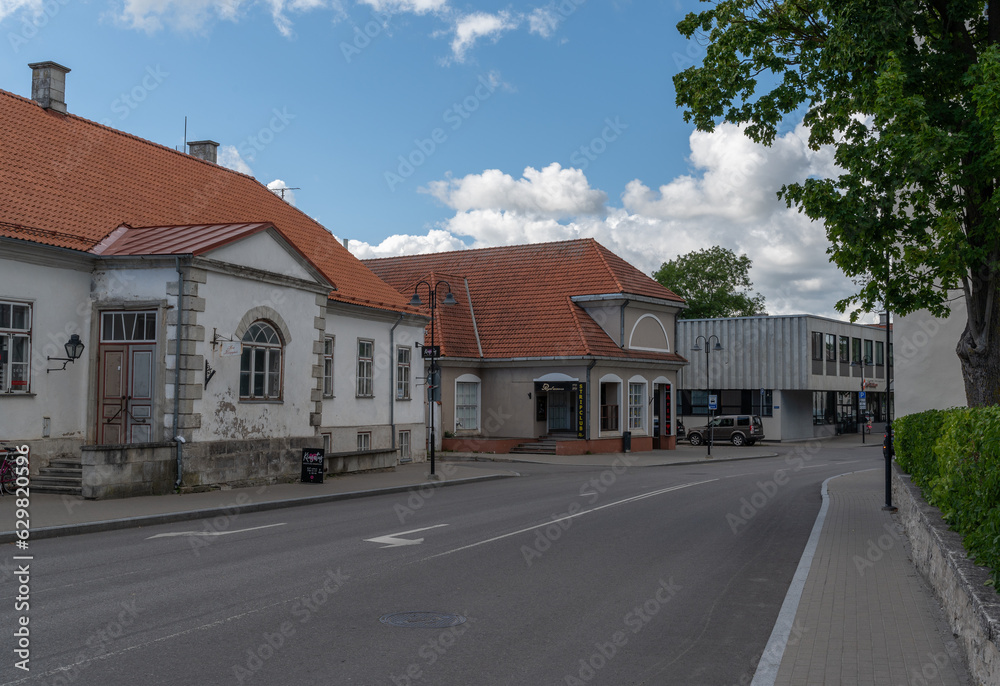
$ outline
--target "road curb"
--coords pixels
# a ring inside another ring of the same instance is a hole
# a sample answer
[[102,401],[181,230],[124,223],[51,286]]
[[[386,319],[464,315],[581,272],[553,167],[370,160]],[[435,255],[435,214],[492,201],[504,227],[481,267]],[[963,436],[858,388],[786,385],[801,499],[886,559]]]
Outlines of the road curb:
[[[311,496],[218,507],[83,523],[29,529],[29,540],[33,540],[102,532],[202,519],[222,515],[228,516],[360,498],[369,496],[402,493],[426,487],[435,488],[509,478],[520,476],[516,473],[469,477],[445,481],[430,481],[409,485]],[[0,544],[14,542],[19,539],[15,531],[2,531],[0,535]]]
[[[474,455],[449,455],[440,460],[444,462],[487,462],[510,463],[537,464],[601,468],[611,466],[596,464],[573,463],[558,461],[531,460],[511,458],[507,456],[494,456],[486,454],[476,454]],[[777,452],[747,456],[691,459],[692,460],[665,462],[643,465],[631,465],[636,468],[660,467],[686,465],[698,465],[734,461],[740,461],[764,458],[779,457]],[[635,455],[633,452],[628,455]]]

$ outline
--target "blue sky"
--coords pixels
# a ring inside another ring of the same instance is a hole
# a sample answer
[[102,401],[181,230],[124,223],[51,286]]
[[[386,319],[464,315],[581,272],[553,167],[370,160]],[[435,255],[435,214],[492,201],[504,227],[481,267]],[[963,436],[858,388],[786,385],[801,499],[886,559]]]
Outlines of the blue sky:
[[220,161],[268,184],[298,188],[285,198],[321,222],[362,257],[592,236],[648,273],[679,254],[718,244],[749,255],[755,264],[751,277],[774,314],[805,312],[837,317],[832,304],[851,290],[851,285],[827,259],[824,231],[774,198],[781,183],[832,170],[830,151],[808,151],[795,121],[770,150],[749,144],[735,127],[721,127],[711,134],[695,134],[674,103],[672,76],[701,57],[703,48],[678,36],[675,23],[700,3],[581,0],[464,3],[451,0],[0,0],[0,88],[30,96],[30,62],[51,60],[69,67],[66,101],[71,112],[165,145],[181,148],[186,116],[188,140],[212,139],[221,143]]

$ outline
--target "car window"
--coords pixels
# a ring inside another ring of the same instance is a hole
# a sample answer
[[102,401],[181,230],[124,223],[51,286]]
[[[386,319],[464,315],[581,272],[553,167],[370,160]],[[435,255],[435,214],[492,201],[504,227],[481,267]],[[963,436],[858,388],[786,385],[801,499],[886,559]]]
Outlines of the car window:
[[733,427],[733,418],[720,418],[718,421],[718,426],[723,427]]
[[760,417],[754,416],[753,418],[753,422],[755,426],[761,426],[762,423]]
[[750,424],[750,417],[738,417],[737,420],[737,426],[749,426]]

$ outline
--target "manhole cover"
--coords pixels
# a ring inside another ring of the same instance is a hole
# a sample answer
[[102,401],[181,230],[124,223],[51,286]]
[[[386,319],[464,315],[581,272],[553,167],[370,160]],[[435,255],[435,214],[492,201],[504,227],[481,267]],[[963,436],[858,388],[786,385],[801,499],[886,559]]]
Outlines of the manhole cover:
[[445,628],[462,624],[466,621],[466,617],[460,615],[436,612],[403,612],[383,615],[380,619],[381,622],[392,626],[419,628]]

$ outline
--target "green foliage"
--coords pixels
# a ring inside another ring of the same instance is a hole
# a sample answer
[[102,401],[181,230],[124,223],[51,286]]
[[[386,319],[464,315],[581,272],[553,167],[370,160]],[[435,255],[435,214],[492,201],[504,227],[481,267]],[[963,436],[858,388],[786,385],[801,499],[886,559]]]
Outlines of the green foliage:
[[659,283],[685,298],[689,307],[678,316],[689,319],[742,316],[764,314],[764,296],[748,292],[753,285],[749,278],[749,271],[753,263],[747,255],[736,256],[733,251],[719,246],[710,248],[692,252],[662,264],[660,269],[652,275]]
[[977,563],[991,568],[994,586],[1000,585],[1000,406],[976,408],[957,408],[945,411],[931,411],[904,417],[894,421],[897,461],[921,489],[928,502],[941,510],[942,515],[952,528],[962,535],[966,550]]
[[893,422],[894,445],[897,463],[910,475],[913,482],[922,488],[929,485],[931,481],[938,473],[937,459],[934,452],[935,443],[940,435],[946,412],[939,410],[930,410],[921,413],[904,416]]
[[[700,39],[706,47],[704,61],[674,76],[676,102],[700,130],[711,131],[720,120],[740,125],[749,139],[770,145],[786,117],[801,115],[809,131],[809,147],[833,146],[839,175],[788,182],[778,195],[812,219],[823,221],[831,244],[830,257],[857,285],[857,291],[836,306],[853,317],[887,307],[900,316],[924,308],[941,317],[950,312],[948,289],[963,287],[970,324],[958,352],[971,375],[971,356],[997,352],[996,319],[1000,317],[993,294],[1000,283],[1000,51],[1000,2],[965,0],[715,0],[706,11],[689,14],[677,27],[683,36]],[[996,392],[973,398],[976,404],[996,404]]]

